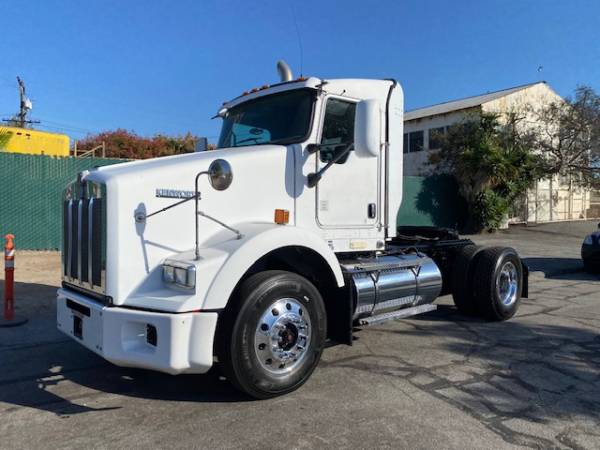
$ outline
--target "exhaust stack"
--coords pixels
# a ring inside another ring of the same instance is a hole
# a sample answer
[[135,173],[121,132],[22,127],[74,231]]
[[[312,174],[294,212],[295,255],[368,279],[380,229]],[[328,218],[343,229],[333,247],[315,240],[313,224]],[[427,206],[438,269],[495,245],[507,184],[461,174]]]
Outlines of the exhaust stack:
[[280,77],[280,81],[282,82],[286,82],[291,81],[293,76],[290,68],[288,64],[283,60],[279,60],[277,63],[277,70]]

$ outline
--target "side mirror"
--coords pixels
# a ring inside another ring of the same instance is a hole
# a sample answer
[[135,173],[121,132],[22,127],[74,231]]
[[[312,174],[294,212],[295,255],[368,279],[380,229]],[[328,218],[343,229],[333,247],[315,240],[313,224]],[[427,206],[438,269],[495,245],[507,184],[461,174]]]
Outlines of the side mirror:
[[208,171],[209,181],[211,185],[215,190],[222,191],[227,189],[231,184],[233,176],[230,164],[226,160],[220,159],[215,159],[210,165]]
[[361,158],[376,157],[380,154],[381,141],[380,139],[381,133],[381,117],[380,113],[379,102],[374,99],[360,101],[357,105],[355,115],[354,138],[354,147],[356,155]]

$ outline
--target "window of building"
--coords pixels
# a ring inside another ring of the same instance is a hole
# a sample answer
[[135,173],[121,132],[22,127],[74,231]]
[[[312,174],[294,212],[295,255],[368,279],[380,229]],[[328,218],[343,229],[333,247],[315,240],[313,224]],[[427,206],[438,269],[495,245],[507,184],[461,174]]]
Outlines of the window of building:
[[414,152],[422,151],[424,146],[424,131],[423,130],[419,131],[409,132],[409,152],[413,153]]
[[433,150],[442,148],[443,138],[445,134],[445,127],[435,128],[429,129],[429,149]]
[[405,153],[405,154],[409,152],[409,144],[408,133],[404,133],[403,138],[403,153]]

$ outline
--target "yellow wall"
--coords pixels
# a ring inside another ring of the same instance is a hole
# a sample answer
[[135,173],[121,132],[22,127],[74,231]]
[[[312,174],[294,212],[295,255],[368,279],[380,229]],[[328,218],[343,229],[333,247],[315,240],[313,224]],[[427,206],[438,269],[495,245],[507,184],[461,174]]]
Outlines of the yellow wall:
[[0,150],[13,153],[36,154],[40,154],[56,156],[69,156],[69,137],[65,135],[15,127],[0,127],[0,133],[10,133],[10,139],[5,148]]

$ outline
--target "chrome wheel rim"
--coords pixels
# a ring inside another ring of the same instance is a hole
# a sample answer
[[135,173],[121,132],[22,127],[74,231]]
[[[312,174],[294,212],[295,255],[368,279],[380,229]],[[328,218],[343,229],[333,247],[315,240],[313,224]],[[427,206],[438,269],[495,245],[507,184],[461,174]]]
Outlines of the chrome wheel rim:
[[282,298],[271,304],[262,314],[255,331],[254,347],[259,362],[264,369],[274,374],[280,375],[289,373],[299,366],[307,354],[311,337],[311,324],[308,312],[296,299],[288,298]]
[[513,263],[509,261],[502,266],[497,276],[496,283],[496,289],[498,297],[505,306],[510,306],[516,301],[517,297],[519,280],[518,279],[518,272],[516,267]]

